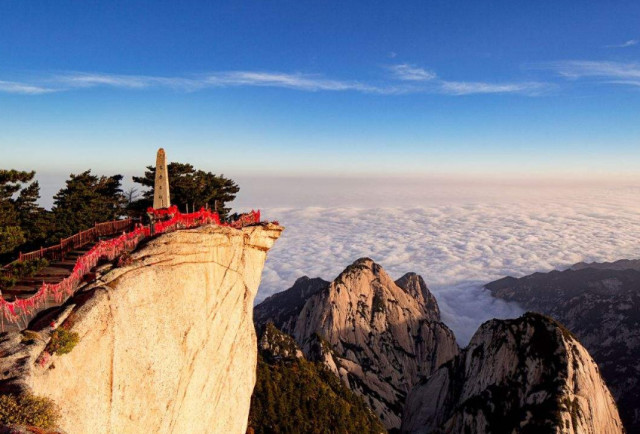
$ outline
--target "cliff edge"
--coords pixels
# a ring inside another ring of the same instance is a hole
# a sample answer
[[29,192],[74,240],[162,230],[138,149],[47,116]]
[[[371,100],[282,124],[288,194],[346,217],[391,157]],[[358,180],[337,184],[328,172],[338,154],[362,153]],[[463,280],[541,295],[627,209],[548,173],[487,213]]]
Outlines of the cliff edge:
[[280,226],[268,224],[246,227],[240,230],[216,226],[208,226],[166,234],[154,239],[127,258],[124,266],[106,270],[68,302],[63,327],[79,334],[79,342],[70,354],[42,358],[49,330],[58,324],[45,325],[39,332],[44,339],[27,342],[5,337],[3,346],[15,342],[11,357],[0,361],[5,368],[14,360],[13,378],[5,372],[2,380],[16,388],[53,399],[61,409],[60,428],[69,433],[111,433],[134,432],[183,433],[245,433],[252,391],[256,380],[257,343],[253,322],[253,306],[267,252],[284,229]]

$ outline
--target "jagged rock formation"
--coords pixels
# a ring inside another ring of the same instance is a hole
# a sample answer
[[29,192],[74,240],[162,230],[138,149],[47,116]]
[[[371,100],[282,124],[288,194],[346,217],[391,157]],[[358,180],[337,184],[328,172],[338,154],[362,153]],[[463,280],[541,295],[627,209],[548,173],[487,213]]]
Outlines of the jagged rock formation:
[[430,375],[433,370],[456,355],[459,350],[452,332],[441,322],[437,303],[421,277],[411,273],[394,282],[382,268],[369,258],[358,260],[348,267],[331,283],[315,279],[301,278],[291,289],[271,297],[256,307],[255,316],[259,327],[269,320],[284,332],[292,335],[309,358],[322,361],[352,389],[361,395],[381,419],[387,428],[399,428],[402,409],[406,395],[420,377]]
[[260,335],[257,380],[253,395],[249,421],[249,433],[266,434],[277,432],[284,433],[360,433],[379,434],[385,432],[383,425],[369,407],[352,391],[321,363],[308,361],[292,337],[280,331],[271,323],[267,323]]
[[609,262],[599,263],[595,262],[589,263],[581,262],[574,265],[569,268],[574,271],[589,268],[604,270],[626,270],[630,269],[640,271],[640,259],[630,260],[626,259],[622,259],[614,262]]
[[[51,397],[62,409],[61,428],[68,433],[245,433],[251,395],[256,378],[257,344],[252,314],[253,304],[267,252],[282,231],[282,227],[268,224],[248,227],[240,230],[215,226],[208,226],[161,235],[131,255],[128,265],[105,272],[69,302],[71,311],[63,326],[80,334],[80,341],[71,353],[35,363],[34,351],[45,347],[38,340],[28,345],[17,340],[13,351],[3,352],[2,365],[14,363],[16,369],[10,372],[3,371],[3,386],[32,390],[33,394]],[[41,334],[45,335],[49,324],[47,319]]]
[[614,400],[601,377],[597,366],[587,352],[569,332],[556,322],[542,315],[529,313],[516,320],[491,320],[481,326],[466,349],[454,359],[441,367],[424,383],[414,388],[407,400],[401,431],[408,433],[530,433],[603,434],[622,433],[623,429]]
[[267,323],[260,335],[258,345],[259,354],[270,361],[284,359],[299,359],[304,357],[301,350],[292,337],[280,331],[271,323]]
[[282,329],[293,329],[297,316],[300,312],[309,298],[318,292],[325,289],[329,286],[330,283],[320,278],[310,278],[305,276],[296,280],[293,286],[286,290],[275,294],[269,297],[257,306],[254,312],[254,320],[256,324],[261,325],[271,322],[278,325]]
[[559,321],[575,334],[597,362],[604,378],[617,402],[621,417],[628,432],[640,432],[640,260],[622,260],[611,263],[591,264],[580,263],[565,271],[553,271],[549,273],[538,273],[518,279],[508,277],[485,285],[494,296],[519,303],[527,309],[547,314]]

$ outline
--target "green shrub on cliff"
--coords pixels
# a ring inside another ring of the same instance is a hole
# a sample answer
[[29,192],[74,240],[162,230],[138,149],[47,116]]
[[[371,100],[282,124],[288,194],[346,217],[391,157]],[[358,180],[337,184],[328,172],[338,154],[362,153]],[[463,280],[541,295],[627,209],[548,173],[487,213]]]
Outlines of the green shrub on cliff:
[[0,396],[0,424],[7,425],[21,425],[32,426],[44,429],[51,429],[56,426],[60,416],[59,409],[53,401],[45,397],[40,397],[29,394],[21,395],[4,395]]
[[0,274],[0,291],[10,289],[16,285],[19,280],[25,277],[33,277],[39,271],[49,265],[49,260],[43,259],[35,259],[26,261],[18,262],[12,265],[10,269],[10,274]]
[[372,313],[374,314],[380,312],[385,312],[385,304],[381,294],[379,291],[375,291],[372,303]]
[[79,337],[78,333],[74,332],[70,332],[62,328],[58,328],[52,333],[51,340],[47,346],[46,351],[52,354],[62,355],[71,352],[71,351],[79,341]]
[[13,276],[20,278],[28,277],[32,277],[40,271],[45,268],[49,266],[49,261],[44,258],[37,258],[35,259],[27,260],[15,263],[11,267],[11,271]]
[[17,281],[16,277],[10,276],[0,275],[0,291],[10,289],[16,285]]

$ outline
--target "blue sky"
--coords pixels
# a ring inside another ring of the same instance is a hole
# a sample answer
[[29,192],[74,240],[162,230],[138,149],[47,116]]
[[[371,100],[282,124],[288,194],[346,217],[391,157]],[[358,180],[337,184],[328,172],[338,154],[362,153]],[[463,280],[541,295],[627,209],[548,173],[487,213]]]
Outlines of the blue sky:
[[91,168],[100,172],[136,173],[152,162],[155,148],[165,146],[170,159],[230,175],[435,175],[637,178],[640,165],[640,2],[555,1],[527,2],[513,1],[189,2],[2,1],[0,7],[0,166],[63,173]]

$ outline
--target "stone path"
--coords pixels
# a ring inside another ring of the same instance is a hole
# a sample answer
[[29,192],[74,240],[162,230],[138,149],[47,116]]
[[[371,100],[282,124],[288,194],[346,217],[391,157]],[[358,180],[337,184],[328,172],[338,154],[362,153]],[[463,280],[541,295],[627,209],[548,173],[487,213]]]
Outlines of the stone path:
[[66,277],[70,275],[79,257],[87,253],[96,243],[91,243],[72,251],[67,254],[64,261],[51,261],[49,266],[39,271],[35,276],[24,278],[18,282],[14,287],[2,291],[3,298],[7,301],[12,301],[18,298],[26,298],[35,294],[43,282],[50,283],[57,283],[61,281]]

